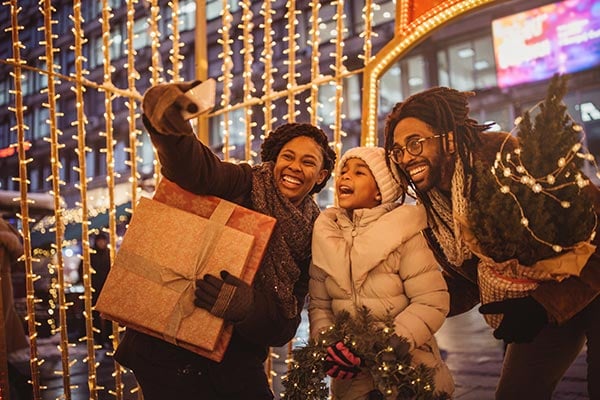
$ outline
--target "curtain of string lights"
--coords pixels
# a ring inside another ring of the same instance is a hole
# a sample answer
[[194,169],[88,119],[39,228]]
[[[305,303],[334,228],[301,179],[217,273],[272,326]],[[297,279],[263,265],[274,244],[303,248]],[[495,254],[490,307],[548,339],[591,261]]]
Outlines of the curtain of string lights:
[[[109,0],[101,0],[101,60],[103,75],[100,81],[89,80],[83,48],[87,40],[84,33],[81,0],[74,0],[71,13],[73,42],[71,48],[60,48],[54,45],[58,36],[55,32],[57,11],[50,0],[40,0],[38,5],[42,23],[37,29],[44,33],[39,43],[45,50],[40,59],[43,69],[27,64],[20,54],[24,46],[18,35],[25,28],[20,25],[19,15],[22,10],[17,0],[8,0],[1,6],[10,8],[10,26],[6,27],[12,38],[12,57],[1,61],[11,65],[13,86],[9,108],[14,114],[16,123],[12,128],[17,137],[16,148],[19,161],[18,176],[13,177],[20,187],[20,212],[26,273],[27,324],[30,342],[30,367],[35,399],[41,399],[44,388],[40,378],[40,367],[45,361],[38,348],[37,336],[36,306],[41,300],[35,297],[34,283],[39,277],[32,267],[38,256],[31,243],[31,227],[35,222],[30,215],[29,206],[34,201],[28,197],[28,166],[33,160],[26,155],[27,148],[23,83],[26,70],[47,77],[47,87],[42,90],[43,106],[48,109],[49,136],[45,138],[50,150],[50,175],[45,177],[51,184],[50,194],[54,197],[53,225],[48,228],[54,235],[48,272],[53,278],[49,305],[56,317],[51,333],[59,337],[58,348],[62,359],[54,373],[62,378],[63,393],[60,398],[70,400],[78,388],[71,380],[70,371],[77,362],[86,364],[90,399],[97,399],[100,391],[107,390],[98,384],[96,350],[99,346],[94,340],[92,293],[90,255],[94,251],[87,239],[92,231],[89,218],[95,211],[88,201],[88,182],[86,155],[92,150],[86,144],[86,126],[88,122],[84,109],[84,92],[94,90],[104,95],[104,126],[101,135],[105,140],[106,176],[109,222],[106,230],[110,238],[110,257],[114,259],[117,242],[116,184],[114,123],[113,102],[124,98],[128,113],[128,160],[131,209],[134,214],[139,195],[140,127],[141,97],[135,85],[142,78],[136,69],[137,55],[134,45],[134,16],[138,0],[127,0],[126,5],[125,56],[126,86],[118,88],[111,78],[115,68],[111,59],[111,19],[113,15]],[[245,143],[244,158],[249,162],[257,155],[252,151],[253,129],[258,123],[253,111],[257,105],[263,108],[261,132],[269,132],[276,122],[292,122],[298,117],[299,94],[305,92],[310,122],[320,126],[318,89],[323,85],[334,85],[333,107],[332,142],[339,160],[342,138],[346,135],[342,128],[344,78],[360,73],[363,80],[362,145],[377,145],[377,80],[413,44],[436,27],[466,11],[492,1],[397,0],[395,38],[376,55],[372,55],[372,21],[379,8],[373,0],[366,0],[361,4],[365,30],[361,33],[363,67],[349,71],[345,66],[344,40],[345,26],[344,0],[325,3],[335,5],[332,62],[328,70],[320,70],[320,14],[322,1],[310,1],[309,33],[310,59],[302,60],[298,53],[298,12],[295,0],[287,1],[287,36],[282,43],[275,43],[273,31],[273,1],[265,0],[260,7],[260,23],[257,27],[251,0],[240,0],[241,18],[239,37],[231,37],[233,19],[228,0],[222,0],[220,37],[222,68],[220,78],[223,88],[217,109],[205,118],[222,117],[223,159],[230,160],[232,122],[230,118],[233,111],[242,110]],[[64,224],[75,221],[81,225],[83,272],[83,309],[87,355],[80,360],[69,354],[76,345],[67,334],[67,310],[74,304],[67,301],[65,289],[68,285],[64,278]],[[61,191],[66,184],[61,178],[61,151],[65,146],[57,121],[64,116],[58,108],[57,85],[67,82],[75,94],[76,119],[72,123],[76,146],[79,200],[75,217],[71,216],[61,200]],[[181,80],[182,57],[179,27],[179,0],[170,0],[172,19],[168,27],[171,48],[169,54],[171,69],[164,74],[160,59],[159,6],[157,0],[146,0],[147,19],[151,53],[149,85]],[[238,102],[232,102],[233,64],[233,44],[239,40],[243,61],[243,94]],[[262,96],[255,95],[256,78],[252,79],[252,69],[255,64],[253,39],[258,29],[263,31],[263,48],[258,61],[262,66]],[[124,398],[123,374],[128,372],[115,362],[113,375],[115,384],[109,393],[118,399]],[[68,51],[74,54],[74,73],[62,75],[56,61],[58,53]],[[201,29],[205,8],[198,3],[196,49],[206,45]],[[286,71],[277,71],[273,64],[274,49],[284,47]],[[282,121],[273,116],[274,101],[282,98],[287,102],[287,112]],[[299,74],[296,68],[301,61],[310,64],[310,78],[307,83],[298,83]],[[282,72],[287,84],[283,90],[274,90],[274,75]],[[111,336],[114,348],[119,345],[119,334]],[[122,332],[124,328],[113,323],[113,332]],[[270,378],[276,377],[269,361]]]

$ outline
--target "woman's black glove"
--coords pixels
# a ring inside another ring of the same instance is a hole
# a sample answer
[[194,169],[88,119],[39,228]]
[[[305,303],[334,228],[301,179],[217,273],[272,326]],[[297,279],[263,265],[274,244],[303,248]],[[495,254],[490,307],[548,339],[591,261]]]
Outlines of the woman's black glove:
[[516,298],[485,304],[479,308],[479,312],[483,314],[503,314],[502,321],[498,327],[493,333],[495,338],[503,340],[508,343],[531,343],[538,334],[548,323],[548,317],[545,308],[530,296],[521,298]]
[[194,108],[198,108],[194,102],[184,94],[185,92],[201,83],[202,82],[198,80],[191,82],[171,83],[161,84],[153,86],[146,91],[143,97],[142,107],[144,114],[154,128],[159,132],[164,134],[180,136],[193,134],[193,130],[191,124],[183,118],[181,111],[186,110],[190,112],[195,112]]
[[223,270],[220,274],[221,279],[209,274],[205,274],[204,278],[196,281],[195,300],[194,302],[197,307],[204,308],[212,314],[225,320],[233,323],[241,321],[246,317],[252,308],[254,301],[253,289],[248,284]]

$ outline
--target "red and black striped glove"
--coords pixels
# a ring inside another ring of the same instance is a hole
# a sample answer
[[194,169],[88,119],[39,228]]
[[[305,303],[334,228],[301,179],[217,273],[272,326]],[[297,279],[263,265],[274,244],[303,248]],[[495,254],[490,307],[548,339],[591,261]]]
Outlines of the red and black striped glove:
[[351,379],[355,377],[360,373],[363,363],[360,357],[354,354],[343,342],[339,341],[333,345],[328,347],[325,365],[326,370],[326,374],[334,378],[341,379]]

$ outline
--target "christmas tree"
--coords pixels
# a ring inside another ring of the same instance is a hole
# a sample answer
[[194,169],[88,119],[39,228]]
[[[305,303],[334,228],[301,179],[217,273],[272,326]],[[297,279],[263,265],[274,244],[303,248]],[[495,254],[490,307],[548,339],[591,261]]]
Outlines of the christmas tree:
[[534,110],[538,113],[532,117],[532,112],[526,111],[515,127],[518,144],[516,148],[507,140],[499,151],[492,168],[481,163],[476,164],[475,188],[469,215],[470,227],[478,243],[480,252],[498,262],[517,258],[521,265],[529,266],[540,260],[550,258],[570,249],[578,243],[590,240],[595,229],[596,219],[590,199],[581,192],[590,182],[581,170],[585,159],[590,159],[590,155],[582,152],[582,128],[569,115],[562,101],[567,89],[567,77],[556,75],[550,81],[546,97]]

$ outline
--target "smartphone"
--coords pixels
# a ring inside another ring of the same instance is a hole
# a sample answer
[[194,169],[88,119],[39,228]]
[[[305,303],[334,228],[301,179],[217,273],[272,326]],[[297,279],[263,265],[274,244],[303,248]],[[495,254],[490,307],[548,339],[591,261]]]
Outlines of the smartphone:
[[216,87],[216,81],[211,78],[185,92],[186,96],[191,99],[196,107],[193,106],[186,110],[181,111],[182,115],[185,120],[189,120],[213,109],[215,105]]

